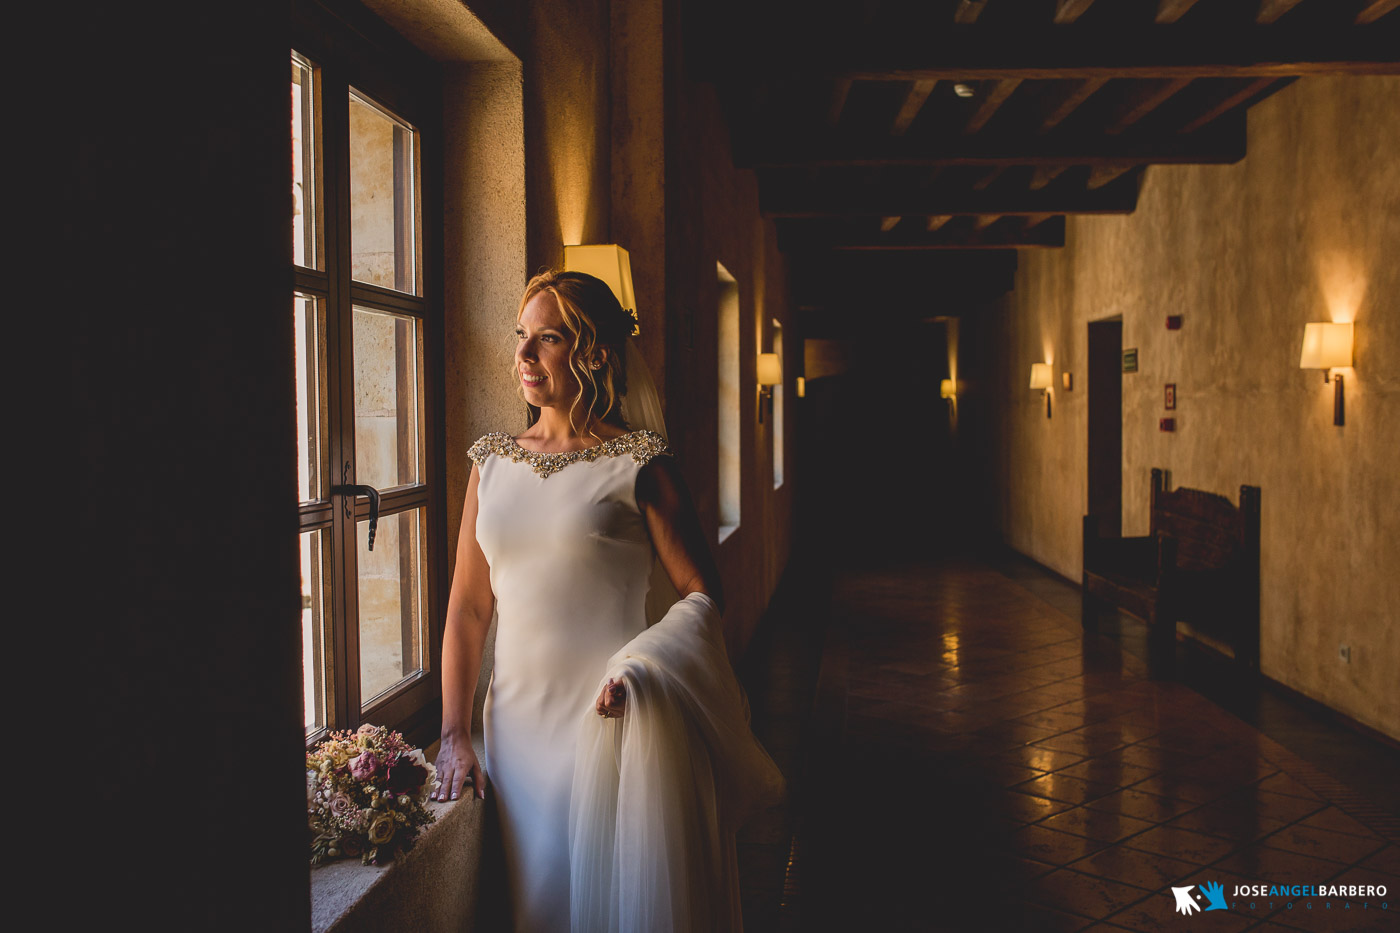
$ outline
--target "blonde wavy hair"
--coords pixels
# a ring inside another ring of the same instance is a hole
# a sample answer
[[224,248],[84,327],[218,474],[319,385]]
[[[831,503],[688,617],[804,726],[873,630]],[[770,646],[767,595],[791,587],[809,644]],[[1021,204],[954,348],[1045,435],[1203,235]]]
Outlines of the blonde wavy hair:
[[[606,282],[585,273],[547,269],[532,277],[527,284],[517,310],[517,322],[529,301],[541,292],[548,292],[555,298],[572,342],[568,364],[580,388],[569,410],[570,428],[577,433],[579,426],[576,416],[581,412],[590,436],[599,437],[593,429],[594,420],[627,428],[621,412],[622,397],[626,394],[626,341],[632,333],[633,319],[621,306]],[[527,425],[533,425],[541,415],[538,408],[526,402]],[[597,370],[590,365],[602,347],[607,349]],[[524,398],[513,360],[512,367],[518,393]]]

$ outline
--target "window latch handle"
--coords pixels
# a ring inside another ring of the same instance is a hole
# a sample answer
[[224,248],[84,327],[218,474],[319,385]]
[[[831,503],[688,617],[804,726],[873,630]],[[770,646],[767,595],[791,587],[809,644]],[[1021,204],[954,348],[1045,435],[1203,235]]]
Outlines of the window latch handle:
[[[348,497],[365,496],[369,498],[370,504],[368,534],[368,550],[373,551],[380,505],[380,492],[375,488],[368,485],[347,485],[332,486],[332,493],[343,495]],[[349,502],[347,498],[347,513],[350,509]]]

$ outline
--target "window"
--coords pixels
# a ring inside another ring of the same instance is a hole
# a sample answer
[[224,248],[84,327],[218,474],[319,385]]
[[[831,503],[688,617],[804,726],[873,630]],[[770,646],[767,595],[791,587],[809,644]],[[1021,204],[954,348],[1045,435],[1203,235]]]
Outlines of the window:
[[[440,316],[424,263],[424,115],[438,112],[432,88],[415,98],[421,74],[402,81],[386,80],[385,56],[366,56],[375,66],[363,69],[344,51],[366,41],[361,33],[347,40],[324,40],[340,59],[304,46],[291,53],[293,184],[293,323],[295,329],[305,731],[309,743],[330,729],[351,728],[367,721],[406,729],[427,720],[440,693],[436,675],[440,516],[430,417],[433,409],[429,365],[435,357]],[[322,23],[323,37],[345,26]]]
[[[781,382],[772,387],[772,448],[773,489],[782,488],[784,481],[784,386]],[[774,317],[771,322],[773,327],[772,350],[777,356],[781,368],[784,363],[783,332],[782,323]],[[784,367],[781,372],[787,373]]]
[[717,263],[718,307],[718,437],[719,525],[718,541],[722,542],[737,529],[740,523],[741,447],[741,404],[739,354],[740,333],[739,294],[737,282],[723,265]]

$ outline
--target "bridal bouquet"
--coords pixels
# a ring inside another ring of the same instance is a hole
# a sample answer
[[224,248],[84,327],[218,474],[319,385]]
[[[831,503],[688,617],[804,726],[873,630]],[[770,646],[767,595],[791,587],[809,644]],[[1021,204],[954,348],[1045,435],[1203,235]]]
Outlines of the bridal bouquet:
[[333,732],[306,755],[308,816],[312,866],[330,858],[359,856],[364,864],[380,864],[411,847],[421,827],[435,821],[424,805],[437,785],[436,768],[426,760],[422,750],[410,746],[400,733],[366,723],[355,732]]

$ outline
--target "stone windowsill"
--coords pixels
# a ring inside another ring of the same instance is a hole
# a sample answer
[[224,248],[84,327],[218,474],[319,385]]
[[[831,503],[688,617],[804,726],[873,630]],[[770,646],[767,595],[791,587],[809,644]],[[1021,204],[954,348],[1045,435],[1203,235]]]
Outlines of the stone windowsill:
[[[483,802],[471,795],[452,802],[427,804],[436,821],[423,829],[413,849],[401,858],[385,866],[365,866],[357,859],[338,859],[311,870],[312,930],[316,933],[394,929],[471,931],[477,905],[477,887],[483,835]],[[473,735],[473,744],[480,759],[485,754],[481,735]],[[431,761],[437,749],[431,745],[425,752]]]

